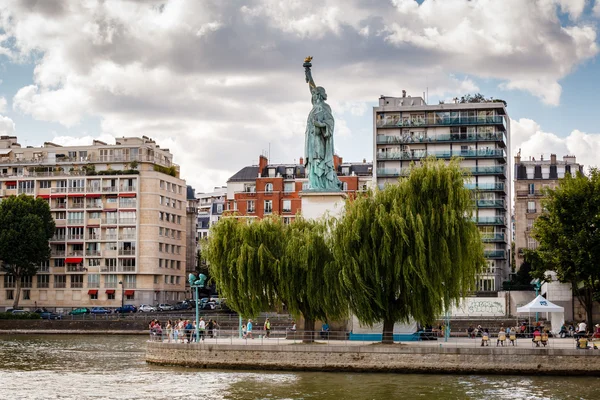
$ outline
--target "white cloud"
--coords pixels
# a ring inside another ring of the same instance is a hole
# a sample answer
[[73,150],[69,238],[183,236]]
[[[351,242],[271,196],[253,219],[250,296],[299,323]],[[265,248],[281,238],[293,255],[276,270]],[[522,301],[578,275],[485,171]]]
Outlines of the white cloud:
[[573,130],[567,137],[560,137],[553,133],[545,132],[538,123],[530,119],[522,118],[518,120],[511,120],[511,136],[512,154],[516,155],[520,150],[522,159],[529,159],[529,157],[549,159],[551,154],[556,154],[558,159],[562,159],[564,155],[574,155],[579,163],[583,164],[587,170],[588,167],[600,167],[600,161],[597,156],[600,152],[600,133],[585,133],[578,130]]
[[594,7],[593,5],[592,13],[595,17],[599,17],[600,19],[600,0],[595,0]]
[[9,118],[4,116],[0,115],[0,135],[13,135],[15,130],[15,124],[12,119]]
[[[112,137],[148,135],[172,150],[185,178],[199,189],[219,186],[242,166],[255,163],[259,153],[271,144],[272,161],[285,162],[299,158],[303,148],[306,117],[310,109],[310,100],[302,66],[304,56],[315,55],[313,73],[316,83],[325,87],[335,113],[372,118],[368,103],[377,101],[379,95],[400,95],[402,89],[416,97],[428,89],[431,96],[450,98],[479,90],[477,80],[491,78],[502,82],[501,89],[526,91],[553,105],[560,103],[562,77],[597,54],[597,28],[581,19],[584,0],[505,1],[425,0],[420,4],[412,0],[373,2],[361,0],[252,0],[241,6],[238,2],[181,0],[150,0],[144,1],[90,0],[86,2],[51,0],[32,2],[10,0],[0,3],[0,52],[15,61],[36,62],[32,84],[21,88],[13,98],[12,109],[39,120],[57,122],[73,128],[89,117],[100,119],[103,136]],[[343,115],[337,115],[337,148],[347,161],[349,151],[357,158],[370,157],[372,140],[368,132],[350,132]],[[561,23],[558,11],[569,14],[569,23]]]
[[7,102],[6,98],[2,97],[0,97],[0,113],[5,112],[6,110]]

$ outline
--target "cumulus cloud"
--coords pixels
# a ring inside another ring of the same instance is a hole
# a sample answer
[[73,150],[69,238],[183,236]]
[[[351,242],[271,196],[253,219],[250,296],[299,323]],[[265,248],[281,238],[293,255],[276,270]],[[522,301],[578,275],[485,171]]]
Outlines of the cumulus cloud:
[[13,135],[15,130],[15,124],[12,119],[9,118],[4,116],[0,115],[0,135]]
[[[325,87],[338,122],[337,149],[346,160],[370,157],[372,140],[370,132],[352,132],[345,122],[353,117],[372,118],[367,103],[376,101],[379,95],[399,95],[403,89],[418,96],[429,87],[429,94],[447,99],[478,90],[477,80],[491,78],[501,81],[501,89],[528,91],[550,105],[560,104],[561,80],[579,65],[597,55],[596,26],[587,24],[582,16],[586,0],[505,1],[427,0],[393,0],[385,3],[362,0],[249,0],[243,3],[214,0],[92,0],[85,2],[6,0],[0,6],[0,52],[16,62],[26,60],[36,63],[32,84],[19,89],[12,101],[13,110],[43,121],[57,122],[67,127],[76,127],[88,117],[99,117],[103,134],[113,137],[146,134],[172,150],[184,176],[197,188],[217,187],[244,165],[256,163],[257,155],[270,146],[272,161],[285,162],[298,158],[303,149],[305,122],[311,104],[302,66],[303,57],[313,54],[313,74],[317,84]],[[559,19],[559,12],[569,15],[567,23]]]
[[600,153],[600,133],[585,133],[578,130],[573,130],[567,137],[560,137],[553,133],[544,131],[538,123],[530,119],[524,118],[517,120],[511,120],[511,143],[513,155],[516,155],[520,151],[523,159],[528,159],[533,156],[537,159],[542,156],[548,160],[551,154],[556,154],[559,159],[566,155],[572,155],[576,156],[578,162],[583,164],[586,168],[591,167],[600,167],[600,163],[597,155]]
[[5,112],[6,110],[7,102],[6,98],[2,97],[0,97],[0,113]]

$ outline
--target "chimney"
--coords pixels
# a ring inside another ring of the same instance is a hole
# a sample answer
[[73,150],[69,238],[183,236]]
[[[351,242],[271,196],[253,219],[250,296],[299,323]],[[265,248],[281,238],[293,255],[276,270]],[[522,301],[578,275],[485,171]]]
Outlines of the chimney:
[[337,170],[340,165],[342,164],[343,158],[338,156],[339,155],[335,154],[333,156],[334,165],[334,169]]
[[264,155],[260,155],[259,158],[259,174],[262,174],[267,166],[268,164],[268,159]]
[[402,97],[405,98],[406,96],[406,90],[402,90]]
[[544,159],[544,157],[542,153],[540,159],[542,162]]
[[366,160],[364,157],[363,159],[363,164],[367,163],[366,162]]
[[556,164],[556,154],[551,154],[550,158],[551,160],[551,164],[554,165]]
[[515,161],[515,164],[520,164],[521,160],[520,152],[518,155],[514,157]]
[[299,159],[299,164],[302,166],[304,166],[304,159],[305,158],[301,157]]

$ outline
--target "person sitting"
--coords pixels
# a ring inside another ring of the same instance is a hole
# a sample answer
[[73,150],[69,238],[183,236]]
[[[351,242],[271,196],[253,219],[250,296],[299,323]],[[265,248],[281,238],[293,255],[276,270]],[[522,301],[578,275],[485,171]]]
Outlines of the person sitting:
[[567,324],[563,324],[560,329],[559,334],[560,338],[565,338],[568,333],[568,331],[566,325]]
[[291,326],[290,331],[295,332],[297,329],[296,322],[294,321],[292,321],[292,328]]
[[503,347],[504,346],[506,339],[506,333],[504,328],[502,327],[498,334],[496,347],[497,345],[497,348],[500,343]]
[[325,322],[322,326],[322,328],[320,334],[322,339],[328,339],[329,337],[329,330],[330,330],[329,326],[327,322]]
[[576,337],[583,337],[587,336],[587,326],[584,320],[580,324],[579,322],[578,328],[576,333]]
[[544,347],[548,344],[549,334],[548,335],[548,330],[545,330],[541,335],[541,342]]
[[487,328],[485,328],[485,329],[482,333],[481,347],[482,346],[489,346],[489,332]]
[[593,336],[591,337],[598,339],[596,338],[600,338],[600,324],[596,324],[595,326],[595,330]]
[[467,328],[468,337],[470,338],[474,338],[474,333],[473,335],[474,329],[472,325],[469,325],[468,330]]
[[541,334],[538,328],[536,328],[533,333],[533,335],[532,342],[536,344],[536,347],[539,347],[541,340]]
[[511,327],[510,330],[509,335],[509,339],[512,345],[515,346],[516,336],[516,331],[515,327]]

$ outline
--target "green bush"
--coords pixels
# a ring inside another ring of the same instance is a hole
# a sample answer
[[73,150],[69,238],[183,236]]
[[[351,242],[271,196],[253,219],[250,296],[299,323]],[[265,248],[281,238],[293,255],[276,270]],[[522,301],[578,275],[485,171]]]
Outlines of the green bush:
[[0,320],[28,320],[41,319],[40,315],[36,313],[27,312],[27,313],[14,314],[11,312],[3,312],[1,313],[0,314]]
[[154,167],[154,171],[160,172],[171,176],[176,177],[177,175],[177,170],[175,167],[175,166],[166,167],[155,164]]

